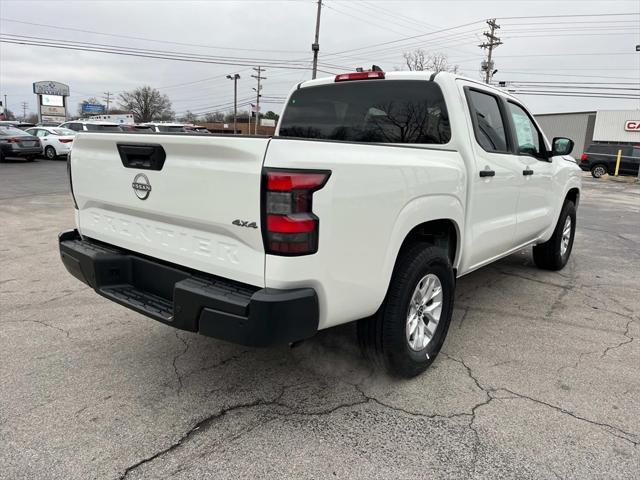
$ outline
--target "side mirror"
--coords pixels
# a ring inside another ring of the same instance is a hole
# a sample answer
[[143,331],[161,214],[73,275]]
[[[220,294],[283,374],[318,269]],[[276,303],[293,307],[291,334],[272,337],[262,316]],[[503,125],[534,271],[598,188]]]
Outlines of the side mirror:
[[554,137],[552,144],[552,151],[551,156],[558,156],[569,155],[573,149],[575,143],[571,139],[563,137]]

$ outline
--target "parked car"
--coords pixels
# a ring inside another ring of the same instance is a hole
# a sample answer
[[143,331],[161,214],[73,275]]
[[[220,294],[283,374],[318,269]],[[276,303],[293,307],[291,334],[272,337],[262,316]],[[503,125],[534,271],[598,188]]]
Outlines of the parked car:
[[154,131],[153,127],[147,125],[133,124],[120,124],[120,129],[123,131],[127,132],[148,133],[154,133]]
[[581,171],[569,155],[574,143],[565,137],[548,142],[532,115],[517,98],[495,87],[450,73],[364,71],[299,83],[290,93],[274,137],[181,134],[158,136],[150,143],[143,135],[79,135],[68,163],[78,229],[61,233],[59,240],[61,258],[68,271],[104,297],[171,326],[246,345],[260,346],[301,341],[323,329],[357,320],[360,343],[369,355],[381,359],[393,374],[411,378],[431,365],[443,345],[452,315],[456,278],[531,245],[534,263],[540,268],[559,271],[567,264],[572,250],[581,185]]
[[637,176],[640,166],[640,145],[624,144],[591,144],[582,155],[579,165],[582,170],[586,171],[590,171],[594,178],[600,178],[605,174],[614,175],[617,161],[618,151],[621,151],[621,159],[618,174]]
[[59,127],[69,129],[78,132],[109,132],[113,133],[123,131],[119,128],[119,124],[107,122],[86,120],[75,120],[73,121],[69,121],[59,125]]
[[43,147],[44,156],[48,159],[52,160],[61,156],[67,156],[70,151],[77,132],[69,129],[58,127],[45,127],[41,126],[32,128],[25,131],[39,138]]
[[185,131],[193,133],[199,133],[206,134],[210,133],[208,129],[205,127],[197,125],[191,124],[185,124],[184,127]]
[[0,125],[0,163],[9,157],[18,157],[26,159],[28,161],[32,161],[38,156],[42,155],[42,146],[38,138],[22,130],[12,126]]
[[140,124],[146,126],[147,126],[152,128],[154,132],[159,133],[182,133],[187,132],[183,124],[177,123],[152,122],[148,123]]

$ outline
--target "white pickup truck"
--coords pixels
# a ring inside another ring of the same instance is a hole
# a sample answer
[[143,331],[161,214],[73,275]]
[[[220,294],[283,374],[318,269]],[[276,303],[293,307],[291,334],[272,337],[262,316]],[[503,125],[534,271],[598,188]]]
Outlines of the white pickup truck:
[[365,71],[302,82],[291,91],[274,137],[181,134],[81,133],[74,144],[68,165],[78,229],[61,233],[59,243],[62,260],[69,272],[107,298],[173,327],[251,346],[298,342],[323,329],[359,319],[358,336],[366,351],[382,359],[391,373],[406,377],[417,375],[432,363],[444,341],[452,314],[456,278],[530,245],[538,267],[555,270],[564,268],[572,249],[581,184],[580,168],[569,156],[574,142],[565,138],[547,139],[521,102],[504,91],[449,73]]

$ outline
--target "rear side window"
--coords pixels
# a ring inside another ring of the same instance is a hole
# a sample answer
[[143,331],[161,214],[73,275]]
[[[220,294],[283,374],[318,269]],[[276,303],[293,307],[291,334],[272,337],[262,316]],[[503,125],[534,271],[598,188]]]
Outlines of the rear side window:
[[109,132],[121,132],[122,130],[116,125],[107,125],[95,124],[91,124],[87,123],[86,127],[88,131]]
[[161,132],[176,133],[181,133],[185,132],[185,131],[184,127],[180,126],[167,126],[159,125],[157,129]]
[[492,95],[473,90],[468,90],[469,107],[473,120],[475,135],[478,142],[483,149],[488,152],[499,152],[506,153],[508,149],[504,121],[499,106],[497,98]]
[[618,152],[616,151],[614,146],[608,145],[591,145],[588,150],[588,153],[599,154],[607,154],[611,155],[615,152]]
[[279,132],[280,136],[304,138],[378,143],[447,144],[452,136],[446,105],[440,87],[433,82],[408,80],[365,80],[316,86],[298,89],[293,93],[283,114]]

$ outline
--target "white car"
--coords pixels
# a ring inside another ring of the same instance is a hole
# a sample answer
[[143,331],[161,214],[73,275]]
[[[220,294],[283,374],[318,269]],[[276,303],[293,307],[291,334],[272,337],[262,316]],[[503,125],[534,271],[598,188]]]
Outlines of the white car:
[[43,148],[43,153],[46,158],[52,160],[58,157],[68,155],[70,151],[75,138],[76,132],[72,130],[60,127],[50,127],[38,126],[25,130],[25,131],[39,138]]
[[150,141],[148,136],[84,134],[78,137],[69,163],[77,229],[60,234],[60,256],[68,271],[104,297],[171,326],[246,345],[260,346],[301,341],[322,329],[357,320],[359,340],[367,353],[380,358],[392,373],[405,377],[417,375],[431,364],[443,345],[452,315],[456,278],[526,247],[533,247],[533,260],[540,269],[560,270],[567,264],[573,245],[581,186],[581,170],[569,155],[574,143],[565,137],[548,141],[532,115],[515,96],[483,83],[448,72],[385,72],[373,70],[302,82],[292,89],[273,138],[232,135],[165,134]]
[[78,132],[110,132],[123,132],[117,123],[108,122],[92,120],[75,120],[63,123],[58,127],[69,129]]

